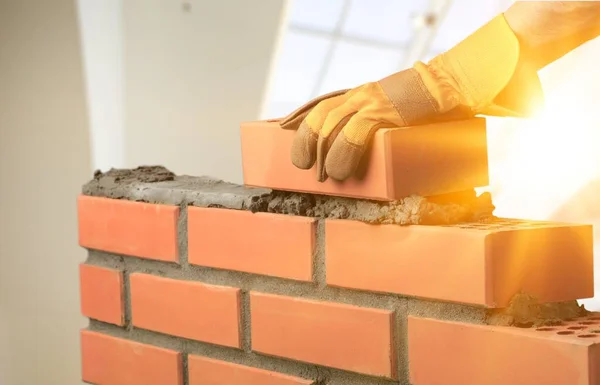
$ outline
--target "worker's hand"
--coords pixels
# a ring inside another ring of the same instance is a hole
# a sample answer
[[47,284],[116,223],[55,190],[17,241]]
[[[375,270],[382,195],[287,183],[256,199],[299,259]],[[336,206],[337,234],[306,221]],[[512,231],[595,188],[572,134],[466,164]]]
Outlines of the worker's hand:
[[297,130],[291,149],[291,160],[296,167],[309,170],[316,163],[318,181],[324,181],[328,176],[337,180],[345,180],[354,173],[374,133],[381,127],[402,127],[436,121],[471,117],[479,113],[501,116],[520,116],[528,114],[527,101],[540,94],[539,80],[534,70],[519,61],[519,43],[502,15],[496,18],[453,48],[426,64],[418,62],[411,68],[401,71],[376,82],[368,83],[350,90],[344,90],[325,95],[304,105],[284,119],[281,123],[282,128]]
[[[328,176],[337,180],[344,180],[354,173],[373,134],[381,127],[402,127],[417,124],[441,115],[439,106],[425,86],[416,70],[411,68],[376,82],[365,84],[355,89],[338,91],[317,98],[306,104],[283,120],[281,124],[284,129],[297,128],[291,151],[292,162],[297,168],[310,169],[316,163],[318,181],[324,181]],[[445,114],[450,118],[470,117],[470,110],[464,109]]]

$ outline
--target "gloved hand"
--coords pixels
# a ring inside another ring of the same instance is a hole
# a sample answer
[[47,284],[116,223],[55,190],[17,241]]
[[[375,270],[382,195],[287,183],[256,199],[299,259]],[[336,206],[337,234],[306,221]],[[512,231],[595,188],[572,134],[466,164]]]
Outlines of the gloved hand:
[[381,127],[402,127],[442,120],[464,119],[479,114],[502,116],[525,116],[530,112],[529,101],[541,98],[541,88],[536,70],[520,60],[519,42],[503,16],[499,15],[456,46],[426,63],[418,62],[411,68],[401,71],[376,82],[368,83],[350,90],[343,90],[324,95],[306,104],[281,121],[281,128],[297,130],[291,149],[291,160],[296,167],[309,170],[316,163],[318,181],[324,181],[328,176],[337,180],[345,180],[355,172],[373,134]]

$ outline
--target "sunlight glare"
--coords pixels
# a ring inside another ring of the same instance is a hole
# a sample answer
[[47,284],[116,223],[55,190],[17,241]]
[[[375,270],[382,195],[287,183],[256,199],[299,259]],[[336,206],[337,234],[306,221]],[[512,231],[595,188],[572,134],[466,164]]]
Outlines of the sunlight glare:
[[491,177],[493,190],[500,190],[499,194],[495,195],[496,216],[536,219],[545,219],[564,202],[568,200],[579,188],[598,174],[598,157],[597,152],[599,135],[591,129],[595,126],[590,120],[576,112],[581,112],[581,106],[572,105],[573,101],[565,92],[546,100],[545,106],[536,117],[519,122],[519,130],[511,142],[508,156],[501,160],[489,159],[495,173]]

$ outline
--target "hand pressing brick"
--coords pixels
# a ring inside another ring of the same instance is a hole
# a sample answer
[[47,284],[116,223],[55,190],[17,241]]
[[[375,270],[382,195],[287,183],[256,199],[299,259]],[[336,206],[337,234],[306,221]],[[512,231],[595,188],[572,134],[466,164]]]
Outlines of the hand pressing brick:
[[485,119],[478,119],[394,129],[380,129],[375,133],[371,148],[355,176],[346,180],[342,183],[329,179],[322,183],[316,180],[315,170],[300,170],[293,165],[290,158],[290,151],[295,131],[281,129],[278,121],[242,122],[241,131],[244,184],[250,186],[266,187],[275,189],[387,201],[400,199],[411,195],[430,196],[465,190],[488,185],[487,141]]

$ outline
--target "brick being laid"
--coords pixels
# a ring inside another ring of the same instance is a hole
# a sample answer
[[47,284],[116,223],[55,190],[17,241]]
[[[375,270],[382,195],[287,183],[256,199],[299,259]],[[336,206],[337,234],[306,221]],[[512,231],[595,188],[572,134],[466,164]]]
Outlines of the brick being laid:
[[355,176],[341,183],[335,181],[330,178],[323,183],[317,182],[315,169],[307,170],[298,169],[291,163],[290,150],[295,131],[281,129],[277,120],[246,122],[241,124],[241,134],[244,184],[248,186],[265,187],[282,190],[389,201],[412,195],[429,196],[450,193],[488,185],[488,168],[486,127],[484,118],[403,128],[381,129],[376,132],[372,140],[371,148]]
[[593,313],[588,316],[558,323],[554,325],[537,328],[523,328],[469,324],[408,316],[408,344],[410,383],[416,385],[460,384],[465,385],[528,385],[532,384],[555,385],[600,385],[600,317]]
[[327,220],[325,228],[326,276],[327,285],[370,291],[384,292],[492,307],[506,307],[515,294],[526,293],[543,302],[556,302],[594,297],[593,242],[592,225],[583,225],[509,219],[499,219],[486,223],[468,223],[446,226],[421,226],[371,225],[355,221],[339,220]]

